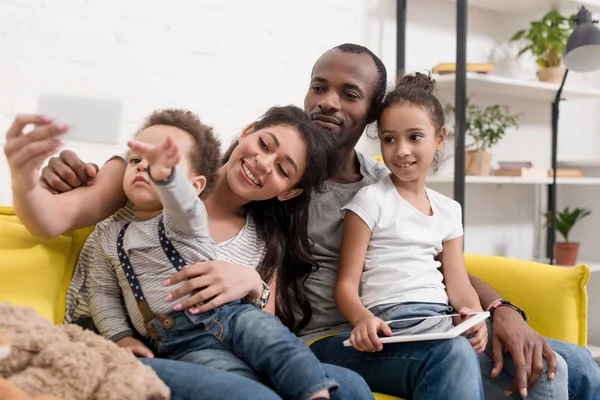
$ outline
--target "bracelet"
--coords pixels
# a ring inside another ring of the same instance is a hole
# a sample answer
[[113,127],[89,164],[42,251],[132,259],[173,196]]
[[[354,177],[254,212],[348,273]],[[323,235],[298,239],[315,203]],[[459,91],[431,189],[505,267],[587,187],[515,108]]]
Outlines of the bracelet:
[[529,319],[523,309],[508,301],[503,299],[499,299],[493,303],[488,307],[488,311],[490,312],[490,316],[489,318],[492,323],[493,321],[493,315],[496,309],[503,306],[509,307],[518,312],[523,318],[526,323]]
[[150,168],[149,164],[147,168],[147,173],[150,179],[154,184],[159,185],[166,185],[173,181],[175,174],[175,168],[173,168],[171,173],[170,176],[163,180],[155,180],[152,176],[150,169]]

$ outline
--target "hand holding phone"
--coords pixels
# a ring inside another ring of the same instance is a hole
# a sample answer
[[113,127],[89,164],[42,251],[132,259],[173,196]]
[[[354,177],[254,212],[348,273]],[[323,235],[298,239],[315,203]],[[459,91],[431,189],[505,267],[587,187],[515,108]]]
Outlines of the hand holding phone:
[[56,121],[67,124],[69,128],[62,136],[60,140],[96,143],[115,145],[119,144],[122,113],[122,104],[119,100],[78,96],[53,94],[44,94],[39,97],[38,104],[38,113],[52,118]]

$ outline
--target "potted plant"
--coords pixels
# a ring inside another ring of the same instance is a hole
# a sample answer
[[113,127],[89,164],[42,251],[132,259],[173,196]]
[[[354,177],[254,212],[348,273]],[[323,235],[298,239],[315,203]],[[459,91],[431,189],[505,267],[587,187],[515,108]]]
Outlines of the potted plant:
[[529,29],[520,30],[511,37],[510,41],[516,41],[525,40],[528,42],[526,46],[520,49],[518,56],[523,54],[529,52],[536,57],[536,62],[539,68],[537,75],[540,81],[558,83],[562,81],[565,72],[565,68],[562,62],[565,52],[566,43],[574,27],[575,21],[575,16],[565,17],[557,10],[551,10],[543,16],[541,20],[531,22]]
[[[555,222],[555,229],[564,237],[564,242],[554,242],[554,249],[556,256],[556,265],[567,265],[571,266],[575,265],[577,261],[580,244],[576,242],[571,242],[569,238],[569,234],[576,223],[585,217],[591,214],[590,210],[583,208],[576,208],[572,210],[568,206],[561,211],[557,211]],[[550,226],[551,211],[546,212],[546,227]]]
[[[465,144],[465,172],[467,175],[484,176],[489,176],[491,171],[492,154],[489,150],[498,143],[504,136],[509,128],[517,128],[519,120],[520,114],[515,115],[511,115],[509,107],[505,105],[492,105],[482,108],[467,99],[467,105],[465,127],[465,133],[467,140]],[[455,111],[454,106],[448,106],[451,111]]]

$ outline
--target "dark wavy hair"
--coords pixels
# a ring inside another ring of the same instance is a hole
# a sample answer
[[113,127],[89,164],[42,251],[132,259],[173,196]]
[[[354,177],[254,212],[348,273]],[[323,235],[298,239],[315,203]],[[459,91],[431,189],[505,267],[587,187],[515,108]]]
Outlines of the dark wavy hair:
[[[304,283],[309,274],[317,270],[319,266],[311,254],[311,244],[308,235],[308,219],[310,198],[314,192],[321,192],[325,190],[326,182],[337,170],[337,142],[334,135],[321,126],[315,124],[303,110],[294,106],[270,108],[254,125],[255,131],[274,126],[288,126],[299,132],[307,148],[306,157],[306,169],[299,183],[294,187],[304,189],[301,194],[287,201],[280,201],[276,198],[262,201],[253,201],[245,206],[248,214],[255,221],[259,234],[265,239],[267,247],[265,257],[257,269],[264,281],[269,283],[276,274],[276,314],[287,327],[294,332],[298,332],[307,325],[312,316],[312,309],[304,290]],[[222,164],[227,163],[239,141],[235,140],[222,157]],[[295,321],[292,305],[292,296],[296,301],[302,313],[301,321]]]

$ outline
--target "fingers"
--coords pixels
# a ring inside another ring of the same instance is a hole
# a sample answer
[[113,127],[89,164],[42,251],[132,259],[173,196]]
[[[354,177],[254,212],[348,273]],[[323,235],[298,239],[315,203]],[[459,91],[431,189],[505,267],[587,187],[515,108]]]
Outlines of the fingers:
[[56,193],[60,193],[69,191],[74,188],[61,179],[59,175],[55,171],[52,166],[54,164],[57,162],[58,157],[52,157],[49,161],[48,166],[42,169],[41,179],[43,186],[46,186],[51,189],[52,192]]
[[531,371],[528,382],[527,387],[530,388],[536,383],[542,374],[544,369],[543,352],[543,347],[541,343],[534,345],[533,351],[531,357]]
[[[222,294],[212,298],[210,301],[200,305],[191,301],[190,305],[185,307],[195,306],[195,314],[199,314],[204,313],[231,301],[231,299],[229,299],[224,295]],[[182,304],[186,302],[184,301]]]
[[[50,155],[56,152],[62,145],[61,141],[54,139],[49,139],[44,141],[34,142],[30,144],[25,148],[15,153],[10,159],[10,163],[13,168],[21,168],[25,165],[31,165],[30,163],[33,158],[38,158],[43,155],[42,162],[46,157],[46,155]],[[41,161],[37,167],[41,166]]]
[[15,166],[15,159],[21,160],[36,156],[35,151],[39,151],[40,147],[45,145],[50,147],[55,146],[58,142],[54,137],[66,131],[66,125],[62,124],[53,124],[34,129],[31,133],[17,137],[7,138],[7,142],[4,148],[5,153],[10,164]]
[[[59,157],[70,170],[68,176],[63,176],[60,170],[56,172],[61,176],[61,178],[68,182],[70,177],[75,183],[75,178],[81,183],[77,186],[81,186],[83,184],[87,184],[93,177],[89,176],[86,171],[88,164],[84,163],[75,153],[71,151],[66,150],[61,153]],[[77,176],[75,177],[71,176],[73,172]]]
[[477,332],[475,338],[474,336],[475,342],[474,344],[472,343],[474,349],[477,353],[478,354],[482,353],[485,349],[487,345],[488,338],[486,326],[485,328],[485,324],[484,326],[480,328]]
[[356,348],[360,351],[375,352],[376,350],[376,346],[374,346],[370,339],[368,329],[362,325],[359,329],[356,329],[355,340],[356,344]]
[[85,167],[85,171],[89,177],[93,178],[91,179],[95,178],[99,170],[99,169],[98,165],[92,163],[88,163]]
[[141,357],[148,358],[154,358],[154,355],[150,349],[149,349],[145,346],[138,346],[130,348],[133,353],[134,354]]
[[133,150],[139,152],[142,157],[144,157],[153,150],[155,149],[155,146],[140,141],[134,140],[126,142],[132,151]]
[[30,124],[43,125],[47,125],[52,123],[52,118],[42,115],[20,114],[14,120],[6,135],[7,143],[10,139],[19,137],[23,135],[23,131],[26,126]]
[[555,379],[557,370],[557,366],[556,355],[552,348],[546,340],[544,340],[543,351],[543,356],[546,360],[548,367],[548,378],[551,380]]
[[491,373],[491,377],[496,378],[503,369],[504,355],[503,349],[500,340],[498,336],[493,334],[492,330],[492,359],[493,367]]
[[195,293],[176,305],[173,309],[177,311],[196,305],[198,306],[191,312],[194,314],[200,313],[199,308],[200,307],[208,302],[213,298],[218,295],[224,295],[222,288],[218,287],[219,286],[213,284],[213,285],[204,288],[196,293]]
[[385,335],[386,336],[390,336],[392,335],[392,331],[389,325],[383,321],[382,320],[379,327],[379,331]]
[[[173,275],[168,279],[164,283],[165,286],[174,285],[188,279],[199,276],[206,273],[209,267],[209,262],[199,262],[185,267]],[[175,298],[182,297],[180,296],[174,297]]]
[[512,392],[517,391],[523,397],[527,397],[527,387],[530,369],[524,353],[522,348],[519,352],[511,352],[515,369],[515,378],[513,382],[509,387],[508,391]]

